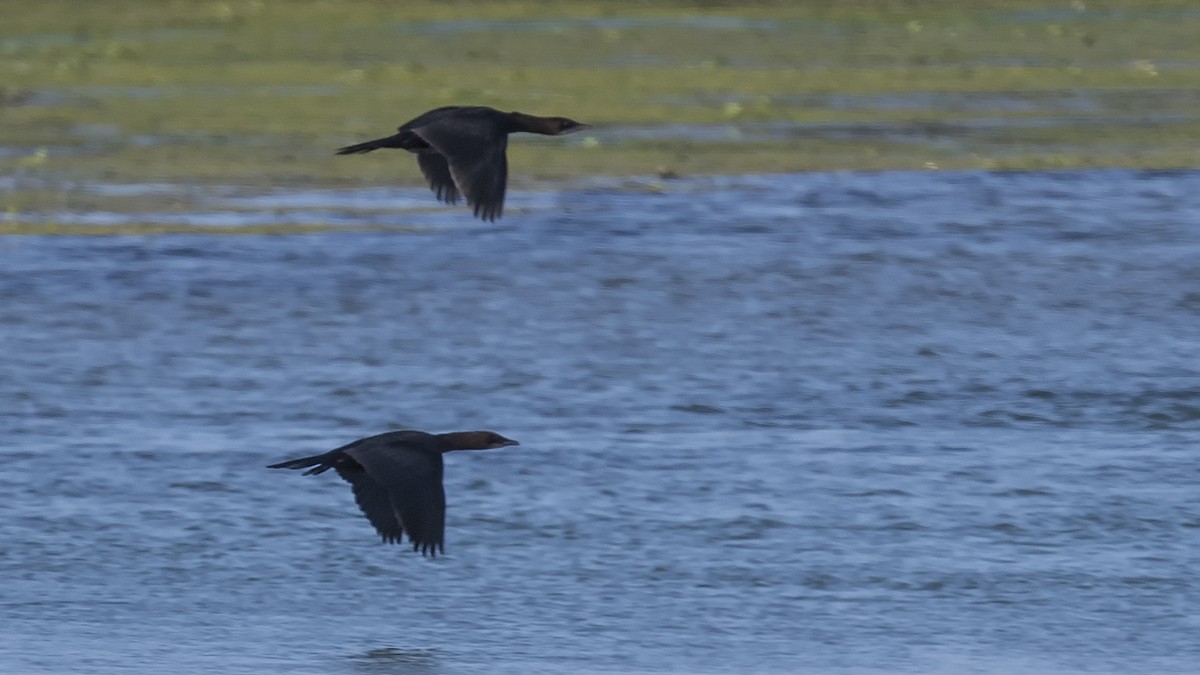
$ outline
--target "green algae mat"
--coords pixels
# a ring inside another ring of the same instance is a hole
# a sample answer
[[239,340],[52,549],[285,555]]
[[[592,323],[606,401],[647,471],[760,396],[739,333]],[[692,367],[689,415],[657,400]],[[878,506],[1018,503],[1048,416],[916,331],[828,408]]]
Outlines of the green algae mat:
[[263,187],[419,184],[415,162],[388,152],[358,158],[334,157],[335,147],[384,134],[425,109],[448,104],[484,104],[507,110],[569,116],[596,125],[591,132],[561,139],[515,137],[509,151],[514,185],[596,176],[926,168],[1035,169],[1093,167],[1175,168],[1200,166],[1200,2],[877,2],[679,3],[608,1],[554,2],[380,2],[373,0],[131,1],[7,0],[0,30],[0,184],[7,213],[64,205],[63,186],[85,182]]

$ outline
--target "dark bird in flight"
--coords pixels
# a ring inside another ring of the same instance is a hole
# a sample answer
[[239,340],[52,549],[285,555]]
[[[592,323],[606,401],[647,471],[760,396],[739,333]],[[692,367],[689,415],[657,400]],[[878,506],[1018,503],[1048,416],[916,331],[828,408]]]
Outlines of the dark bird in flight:
[[448,106],[429,111],[400,126],[395,135],[344,147],[336,152],[340,155],[367,153],[380,148],[401,148],[417,154],[418,165],[439,200],[452,205],[463,195],[476,216],[486,221],[493,221],[502,215],[507,179],[506,149],[508,133],[525,132],[547,135],[561,135],[585,129],[590,126],[562,117],[541,117],[515,112],[506,113],[484,106]]
[[474,431],[434,434],[411,430],[389,432],[361,439],[322,454],[273,464],[268,468],[308,469],[304,475],[319,474],[332,468],[351,485],[358,506],[386,543],[401,543],[405,531],[414,550],[433,557],[444,551],[445,496],[443,486],[443,453],[458,450],[484,450],[519,445],[518,442],[489,431]]

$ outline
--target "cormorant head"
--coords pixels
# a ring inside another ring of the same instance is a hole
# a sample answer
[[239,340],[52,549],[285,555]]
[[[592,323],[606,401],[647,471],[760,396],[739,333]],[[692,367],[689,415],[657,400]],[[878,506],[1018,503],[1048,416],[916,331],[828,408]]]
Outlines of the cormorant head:
[[551,128],[554,129],[553,135],[562,135],[572,133],[590,128],[590,125],[575,121],[568,118],[558,117],[551,117]]

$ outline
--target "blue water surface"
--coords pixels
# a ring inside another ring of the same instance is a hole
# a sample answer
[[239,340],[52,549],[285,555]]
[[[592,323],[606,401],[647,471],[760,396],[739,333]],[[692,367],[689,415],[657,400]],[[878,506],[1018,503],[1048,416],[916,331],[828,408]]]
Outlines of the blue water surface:
[[[1200,174],[1186,172],[1091,171],[1052,173],[882,173],[757,176],[566,186],[559,192],[513,194],[506,219],[481,225],[460,207],[389,215],[387,203],[431,198],[419,191],[348,191],[214,198],[211,214],[251,219],[342,201],[337,231],[319,234],[18,237],[0,239],[0,579],[0,671],[16,673],[560,673],[929,673],[1194,672],[1200,668],[1200,490]],[[403,426],[434,431],[489,428],[521,441],[521,447],[447,457],[448,555],[435,561],[379,542],[338,477],[267,470],[266,464]],[[414,232],[350,232],[378,220],[414,226]]]

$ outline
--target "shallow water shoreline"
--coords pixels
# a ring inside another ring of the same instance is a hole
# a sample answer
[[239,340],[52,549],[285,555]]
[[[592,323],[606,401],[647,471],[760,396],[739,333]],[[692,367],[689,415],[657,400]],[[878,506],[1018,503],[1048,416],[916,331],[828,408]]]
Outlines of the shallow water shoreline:
[[[213,185],[80,183],[67,190],[41,185],[36,191],[49,202],[42,209],[14,210],[0,218],[0,235],[110,236],[192,234],[215,235],[271,235],[367,232],[421,233],[445,229],[480,229],[514,227],[521,218],[542,218],[567,208],[561,217],[570,219],[571,204],[604,195],[604,199],[639,201],[656,195],[669,198],[744,185],[785,185],[789,183],[828,183],[834,185],[855,175],[866,181],[941,182],[948,186],[965,183],[1043,178],[1051,182],[1081,180],[1088,176],[1104,177],[1175,176],[1185,181],[1198,174],[1196,170],[1136,170],[1112,169],[1025,171],[967,170],[900,170],[779,174],[748,173],[735,175],[594,177],[551,181],[518,181],[510,191],[507,218],[493,227],[472,220],[465,208],[437,204],[426,187],[354,186],[255,188],[231,185]],[[819,208],[820,196],[813,195],[808,204]],[[621,221],[638,221],[638,214],[628,214]]]

